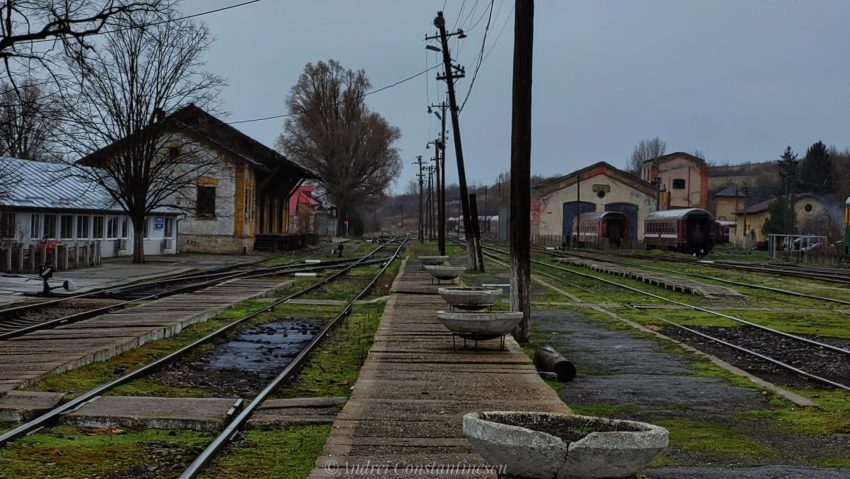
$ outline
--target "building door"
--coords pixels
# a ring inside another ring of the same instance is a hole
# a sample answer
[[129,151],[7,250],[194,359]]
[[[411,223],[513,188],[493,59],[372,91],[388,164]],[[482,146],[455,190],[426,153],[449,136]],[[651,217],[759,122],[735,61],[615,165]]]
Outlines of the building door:
[[[576,216],[576,209],[577,202],[573,201],[563,203],[563,239],[568,242],[572,234],[574,220]],[[582,201],[580,204],[580,209],[579,214],[597,211],[596,210],[596,204]]]
[[627,216],[629,223],[629,227],[628,238],[632,240],[637,240],[638,222],[638,205],[627,203],[610,203],[605,205],[605,211],[611,211],[623,213]]

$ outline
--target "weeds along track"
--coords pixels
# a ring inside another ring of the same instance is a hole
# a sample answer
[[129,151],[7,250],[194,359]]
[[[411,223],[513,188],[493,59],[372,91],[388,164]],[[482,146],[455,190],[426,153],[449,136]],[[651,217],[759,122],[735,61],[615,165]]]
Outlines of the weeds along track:
[[[286,275],[301,272],[316,272],[331,269],[346,268],[355,262],[360,266],[375,264],[378,260],[353,258],[323,262],[318,264],[297,264],[293,262],[273,267],[246,267],[233,266],[175,276],[132,284],[100,289],[81,294],[64,297],[44,302],[18,306],[0,310],[0,341],[24,335],[33,331],[52,328],[116,311],[130,306],[176,294],[197,292],[205,288],[236,279]],[[202,290],[199,295],[202,299]]]
[[[554,251],[541,248],[532,248],[537,252],[558,258],[570,256],[604,262],[609,262],[631,267],[661,272],[677,276],[683,276],[702,279],[730,285],[771,292],[780,295],[788,295],[813,300],[850,306],[850,301],[837,298],[811,294],[742,281],[738,281],[690,272],[679,269],[672,269],[649,265],[627,260],[633,256],[614,254],[579,252],[570,250],[562,251]],[[690,261],[691,264],[710,266],[714,263],[704,261],[696,262]],[[656,257],[644,256],[648,259]]]
[[[575,268],[564,267],[538,260],[531,260],[533,267],[533,273],[547,277],[569,287],[577,288],[595,295],[600,293],[574,283],[567,283],[564,276],[569,275],[600,283],[694,311],[726,319],[747,326],[741,331],[757,331],[753,334],[728,335],[724,338],[713,335],[706,330],[688,326],[660,317],[655,318],[670,327],[694,336],[726,347],[821,384],[850,391],[850,350],[830,344],[785,332],[705,307],[686,303],[616,281],[579,271]],[[484,246],[486,256],[503,262],[508,256],[508,252],[497,248]],[[759,341],[751,338],[756,334],[760,336]],[[611,299],[606,297],[606,301],[610,303]]]
[[[0,435],[0,446],[42,428],[51,426],[63,415],[119,386],[148,375],[167,365],[171,364],[198,348],[236,329],[262,314],[270,312],[277,306],[316,290],[337,280],[353,269],[370,264],[382,263],[383,266],[365,288],[343,306],[337,316],[326,324],[313,339],[289,364],[279,375],[252,400],[250,405],[227,427],[226,435],[231,438],[234,431],[241,427],[254,410],[277,385],[293,376],[303,362],[341,318],[350,313],[354,301],[364,296],[375,284],[386,269],[399,255],[407,240],[383,243],[365,255],[337,266],[337,271],[285,297],[276,300],[260,310],[231,321],[224,326],[193,342],[171,353],[90,390],[70,400],[30,421]],[[383,258],[377,258],[378,253],[391,245],[397,246],[392,254]],[[259,275],[280,275],[286,268],[275,269]],[[209,447],[220,448],[228,438],[218,439]],[[205,463],[215,452],[205,452],[201,464]]]

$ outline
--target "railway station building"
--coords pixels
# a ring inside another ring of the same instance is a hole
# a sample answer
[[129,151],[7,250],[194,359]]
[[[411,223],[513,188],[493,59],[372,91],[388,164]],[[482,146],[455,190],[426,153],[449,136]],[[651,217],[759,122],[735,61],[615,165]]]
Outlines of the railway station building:
[[599,162],[564,176],[548,180],[532,188],[532,236],[540,238],[560,238],[559,241],[568,240],[573,232],[573,221],[577,214],[591,212],[614,211],[623,213],[628,217],[630,228],[628,238],[636,242],[644,238],[643,223],[647,215],[661,207],[656,186],[605,162]]
[[705,160],[690,154],[682,152],[674,152],[644,162],[640,174],[643,181],[657,185],[659,190],[666,193],[667,201],[665,209],[690,208],[707,208],[709,196],[709,170]]
[[[191,144],[194,150],[215,159],[215,166],[198,179],[194,192],[184,193],[187,197],[198,199],[191,205],[180,205],[180,198],[175,201],[182,210],[179,225],[178,248],[180,252],[239,254],[254,251],[257,241],[277,243],[288,238],[295,227],[289,224],[295,219],[289,213],[290,199],[304,180],[315,179],[315,174],[194,105],[190,104],[161,119],[179,145]],[[122,145],[122,139],[80,160],[87,164],[96,164]]]
[[[75,175],[69,165],[1,157],[0,168],[6,177],[3,182],[0,197],[0,270],[8,272],[34,272],[48,258],[59,270],[98,264],[101,258],[130,255],[133,250],[133,225],[127,216],[106,190]],[[144,249],[146,255],[175,254],[177,250],[179,211],[162,208],[154,211],[145,221]]]

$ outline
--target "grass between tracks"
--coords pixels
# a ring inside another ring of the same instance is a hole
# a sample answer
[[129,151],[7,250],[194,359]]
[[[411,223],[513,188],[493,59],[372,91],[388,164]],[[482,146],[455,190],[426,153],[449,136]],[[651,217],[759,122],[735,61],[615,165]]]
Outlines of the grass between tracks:
[[[569,405],[576,413],[645,420],[667,427],[670,431],[671,447],[654,461],[653,466],[793,464],[833,467],[850,467],[847,450],[819,447],[850,431],[850,393],[812,388],[792,391],[817,402],[818,408],[801,408],[779,396],[765,391],[766,404],[725,416],[701,414],[691,411],[687,404],[667,404],[645,409],[630,404],[582,402],[570,401]],[[589,320],[597,320],[610,329],[624,330],[655,342],[657,351],[686,356],[694,375],[724,378],[737,387],[756,388],[748,379],[732,374],[673,343],[636,330],[605,313],[588,307],[587,303],[598,304],[622,317],[654,329],[663,324],[661,318],[688,325],[736,327],[740,324],[731,320],[690,310],[664,308],[640,310],[625,305],[664,305],[661,301],[569,273],[532,264],[532,274],[543,271],[559,279],[536,275],[542,280],[576,297],[586,304],[580,304],[558,292],[532,283],[532,310],[566,310]],[[724,313],[790,332],[848,338],[850,334],[845,315],[838,310],[838,305],[814,304],[812,300],[752,289],[741,289],[748,297],[743,301],[712,301],[574,267],[563,266],[569,269],[628,284],[642,290],[690,304],[698,304],[709,308],[723,306]],[[800,285],[800,280],[791,280],[782,285],[770,277],[758,279],[768,286],[825,295],[832,285]],[[531,345],[525,349],[531,355],[535,346],[546,344],[548,336],[560,332],[536,330],[532,321]],[[612,375],[611,371],[601,371],[588,364],[577,364],[580,382],[582,377]],[[567,398],[576,385],[547,382]],[[741,273],[725,270],[711,270],[709,275],[730,278]],[[507,275],[507,269],[490,263],[490,270]]]

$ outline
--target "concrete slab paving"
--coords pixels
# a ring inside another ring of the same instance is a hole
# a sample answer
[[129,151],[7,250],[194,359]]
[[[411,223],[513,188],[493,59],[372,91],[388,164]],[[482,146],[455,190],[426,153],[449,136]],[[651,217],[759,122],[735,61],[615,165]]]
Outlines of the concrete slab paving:
[[248,422],[248,427],[259,428],[280,428],[298,425],[319,424],[331,424],[348,399],[344,397],[331,397],[329,398],[308,398],[274,399],[263,402]]
[[[0,396],[6,392],[19,387],[23,387],[44,377],[62,372],[111,357],[136,348],[147,342],[171,336],[192,324],[206,320],[232,304],[248,299],[265,297],[292,284],[291,280],[284,280],[276,278],[249,279],[232,280],[194,293],[171,296],[115,313],[103,315],[49,330],[39,331],[3,342],[0,351],[0,380],[7,380],[0,387]],[[193,306],[183,308],[183,304]]]
[[507,342],[507,351],[498,351],[498,341],[479,342],[479,349],[453,348],[451,335],[436,319],[436,310],[447,309],[428,273],[421,270],[418,263],[406,261],[402,266],[394,285],[371,348],[349,401],[337,416],[322,456],[318,460],[310,478],[385,477],[441,477],[496,478],[495,474],[472,449],[462,432],[462,417],[466,412],[488,410],[519,410],[569,413],[569,409],[538,376],[529,358],[511,338]]
[[25,391],[11,391],[5,395],[0,397],[0,421],[26,421],[47,411],[58,405],[65,398],[63,393]]
[[71,413],[63,416],[62,422],[80,427],[94,429],[117,428],[189,429],[203,431],[218,431],[225,425],[229,415],[236,411],[236,407],[239,400],[235,398],[170,398],[123,396],[109,396],[97,398]]

